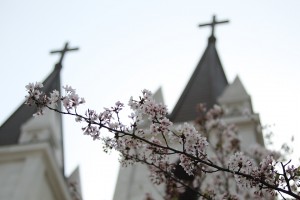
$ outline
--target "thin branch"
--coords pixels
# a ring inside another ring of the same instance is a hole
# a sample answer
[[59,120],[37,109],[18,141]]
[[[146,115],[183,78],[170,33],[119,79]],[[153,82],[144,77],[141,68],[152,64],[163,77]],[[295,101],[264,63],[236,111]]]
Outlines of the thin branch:
[[282,167],[283,171],[283,175],[288,188],[288,191],[292,192],[291,186],[290,185],[289,180],[287,176],[285,168],[286,166],[290,161],[286,164],[284,166],[282,162],[280,162],[280,163]]

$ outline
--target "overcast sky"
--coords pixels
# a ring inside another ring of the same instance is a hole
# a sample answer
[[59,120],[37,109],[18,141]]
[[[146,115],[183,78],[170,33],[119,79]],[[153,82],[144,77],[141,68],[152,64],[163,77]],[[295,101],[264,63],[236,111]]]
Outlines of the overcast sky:
[[[24,86],[29,82],[42,81],[52,70],[59,57],[55,55],[49,55],[50,51],[62,48],[65,42],[69,41],[71,47],[80,47],[80,51],[66,55],[62,72],[62,82],[73,86],[87,101],[87,105],[98,110],[111,105],[119,99],[126,103],[130,96],[137,96],[145,88],[155,91],[162,85],[166,105],[171,111],[207,46],[207,39],[211,31],[208,27],[198,28],[198,24],[210,22],[214,13],[219,20],[230,20],[229,24],[216,26],[217,49],[227,77],[231,83],[238,74],[251,97],[255,112],[260,113],[262,124],[274,124],[275,142],[279,143],[295,135],[298,143],[300,105],[299,85],[300,69],[299,65],[300,51],[300,0],[246,1],[154,0],[148,1],[136,0],[62,1],[58,0],[42,1],[1,0],[0,5],[0,60],[1,64],[0,83],[2,94],[0,109],[0,123],[4,122],[22,102],[26,94]],[[94,142],[89,138],[81,134],[80,125],[75,125],[74,119],[64,118],[66,161],[66,170],[69,174],[76,166],[80,164],[84,199],[90,200],[108,200],[112,199],[118,168],[117,156],[102,153],[100,142]]]

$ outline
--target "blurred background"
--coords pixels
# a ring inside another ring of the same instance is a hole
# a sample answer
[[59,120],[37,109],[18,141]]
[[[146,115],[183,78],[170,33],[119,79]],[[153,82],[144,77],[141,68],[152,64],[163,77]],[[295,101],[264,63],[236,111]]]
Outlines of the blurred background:
[[[172,110],[204,51],[211,31],[208,27],[198,28],[198,24],[211,22],[213,14],[217,15],[217,20],[230,20],[230,23],[217,26],[215,31],[218,52],[229,82],[239,75],[246,89],[251,96],[255,112],[260,113],[262,123],[271,125],[274,135],[272,148],[280,148],[281,142],[289,142],[291,137],[295,136],[295,143],[299,142],[300,85],[299,87],[300,65],[300,2],[296,0],[252,1],[237,1],[163,0],[142,1],[136,0],[87,1],[65,0],[39,1],[3,0],[0,3],[0,87],[1,91],[0,118],[1,125],[23,101],[26,94],[25,86],[28,82],[43,81],[53,69],[54,65],[59,60],[59,55],[50,55],[49,51],[63,48],[65,42],[69,41],[70,47],[80,47],[79,51],[67,53],[63,63],[62,78],[63,85],[70,85],[77,89],[78,94],[86,98],[86,106],[100,111],[105,107],[112,106],[118,99],[126,104],[130,96],[138,96],[141,90],[145,88],[155,91],[162,85],[165,102],[170,110]],[[64,117],[65,162],[67,175],[79,164],[82,180],[83,198],[89,200],[108,200],[112,199],[119,167],[117,153],[103,154],[101,143],[83,135],[79,125],[71,117]],[[300,149],[297,147],[293,158],[297,159]]]

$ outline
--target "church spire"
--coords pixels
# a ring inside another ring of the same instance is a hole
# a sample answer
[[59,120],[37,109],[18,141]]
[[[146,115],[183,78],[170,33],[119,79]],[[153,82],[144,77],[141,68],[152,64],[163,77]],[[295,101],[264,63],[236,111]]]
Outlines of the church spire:
[[[27,128],[29,129],[31,124],[34,124],[32,115],[36,112],[36,108],[32,106],[30,107],[23,102],[19,108],[0,126],[0,146],[12,145],[16,145],[23,142],[30,142],[26,140],[31,137],[23,137],[25,132],[23,131]],[[61,55],[58,63],[56,64],[54,70],[50,74],[43,82],[43,90],[47,95],[54,90],[60,91],[61,86],[60,83],[60,70],[62,67],[62,63],[64,56],[66,52],[71,51],[78,50],[78,48],[68,48],[68,43],[66,43],[63,49],[56,51],[52,51],[52,53],[60,53]],[[64,160],[63,145],[62,124],[61,115],[58,115],[55,119],[55,127],[51,129],[51,133],[55,134],[58,141],[57,147],[59,147],[57,151],[61,151],[57,154],[60,158],[60,165],[64,174]],[[54,120],[49,120],[48,123],[54,123]],[[32,134],[33,141],[36,134]],[[38,124],[42,126],[42,122]],[[59,109],[61,107],[59,103]]]
[[175,106],[169,118],[174,122],[179,122],[192,121],[196,119],[197,115],[196,108],[199,103],[203,103],[209,108],[210,108],[217,103],[217,98],[220,96],[224,89],[228,84],[223,68],[216,49],[214,33],[215,25],[228,22],[228,20],[224,21],[217,21],[214,15],[212,23],[200,24],[199,27],[206,26],[212,26],[212,31],[208,44],[204,53],[197,66],[188,83]]

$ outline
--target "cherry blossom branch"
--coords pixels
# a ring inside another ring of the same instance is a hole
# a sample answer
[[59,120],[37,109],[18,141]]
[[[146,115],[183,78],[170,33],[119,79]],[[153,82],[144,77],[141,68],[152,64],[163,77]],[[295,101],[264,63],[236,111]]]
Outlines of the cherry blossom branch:
[[[171,166],[170,155],[177,155],[180,161],[179,164],[189,176],[198,176],[197,171],[205,172],[203,173],[218,171],[225,173],[232,174],[238,184],[243,187],[255,188],[257,195],[263,195],[262,190],[268,191],[272,195],[276,195],[275,191],[289,195],[292,197],[300,199],[300,195],[297,191],[300,185],[295,183],[296,189],[292,189],[290,185],[290,181],[299,182],[299,168],[281,163],[283,173],[279,174],[276,169],[276,163],[272,155],[266,156],[258,165],[251,159],[240,152],[236,152],[228,158],[228,167],[225,166],[223,157],[219,159],[221,165],[212,161],[207,154],[207,147],[209,144],[204,136],[190,124],[186,123],[180,126],[174,126],[167,117],[167,108],[162,104],[157,104],[153,99],[151,93],[147,90],[142,90],[142,96],[137,100],[130,99],[129,105],[133,112],[129,117],[134,122],[128,126],[122,124],[119,114],[125,105],[119,102],[109,108],[104,108],[104,111],[99,113],[93,110],[88,109],[84,116],[77,113],[77,107],[85,102],[84,98],[80,98],[72,87],[68,86],[64,87],[66,95],[60,97],[58,91],[54,91],[48,96],[41,91],[42,85],[39,83],[32,83],[26,86],[28,93],[25,104],[37,106],[37,115],[42,115],[45,108],[62,114],[74,116],[77,122],[86,122],[87,126],[83,127],[84,134],[89,135],[95,140],[103,140],[106,150],[113,149],[119,151],[122,156],[121,164],[125,165],[140,161],[136,158],[143,157],[143,162],[149,166],[156,166],[160,167],[163,163],[167,166]],[[207,130],[220,125],[219,115],[222,111],[219,107],[215,107],[206,114],[206,125],[199,130]],[[109,132],[113,133],[113,137],[101,137],[100,132],[102,128]],[[54,107],[61,101],[66,111],[61,111]],[[165,168],[165,174],[172,174],[172,170]],[[200,166],[210,167],[213,170],[206,170]],[[227,130],[226,134],[232,135],[231,131]],[[155,175],[156,171],[151,171],[152,175]],[[222,156],[225,155],[222,148]],[[285,183],[288,189],[284,188]],[[178,180],[180,184],[183,181]]]
[[[123,131],[117,130],[96,122],[87,117],[74,113],[60,111],[51,107],[46,105],[47,108],[61,114],[69,115],[82,118],[83,119],[88,123],[90,124],[97,125],[101,128],[104,128],[111,132],[113,132],[119,134],[123,134],[123,136],[130,136],[134,139],[141,141],[153,146],[163,149],[168,150],[173,152],[171,153],[163,153],[166,155],[175,154],[187,156],[193,160],[208,166],[215,168],[215,170],[214,171],[210,171],[202,170],[207,173],[210,172],[210,173],[220,171],[230,173],[234,175],[238,175],[254,181],[259,181],[262,185],[267,186],[264,188],[270,188],[289,195],[295,198],[300,198],[300,196],[295,193],[293,193],[289,185],[289,181],[286,176],[285,167],[287,166],[282,164],[284,173],[283,174],[288,185],[288,191],[285,190],[281,188],[279,188],[275,185],[270,184],[262,179],[257,180],[257,178],[252,176],[251,174],[247,174],[240,171],[242,169],[240,168],[236,171],[213,164],[212,162],[200,159],[183,151],[180,151],[168,146],[165,146],[154,143],[147,140],[136,135]],[[150,165],[149,163],[145,162],[143,163]],[[154,166],[156,165],[152,164],[150,164]]]

